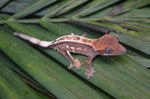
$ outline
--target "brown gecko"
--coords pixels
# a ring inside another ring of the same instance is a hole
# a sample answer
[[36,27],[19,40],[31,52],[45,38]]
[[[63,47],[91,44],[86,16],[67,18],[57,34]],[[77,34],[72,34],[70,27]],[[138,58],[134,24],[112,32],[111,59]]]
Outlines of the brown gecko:
[[57,38],[55,41],[42,41],[38,39],[34,38],[24,34],[15,32],[14,35],[29,41],[34,44],[36,44],[42,47],[51,48],[52,48],[58,51],[64,55],[69,61],[70,62],[70,66],[67,68],[70,69],[74,66],[79,70],[80,70],[80,66],[82,65],[79,59],[78,58],[74,59],[71,55],[70,52],[75,53],[83,54],[89,57],[86,60],[86,67],[87,67],[85,75],[86,75],[88,79],[91,77],[93,77],[93,73],[95,73],[94,69],[91,64],[92,61],[95,56],[100,55],[106,56],[115,55],[120,55],[125,53],[126,51],[126,49],[120,44],[119,43],[117,38],[106,34],[103,36],[97,39],[91,39],[87,38],[84,36],[75,35],[72,33],[71,33],[68,35]]

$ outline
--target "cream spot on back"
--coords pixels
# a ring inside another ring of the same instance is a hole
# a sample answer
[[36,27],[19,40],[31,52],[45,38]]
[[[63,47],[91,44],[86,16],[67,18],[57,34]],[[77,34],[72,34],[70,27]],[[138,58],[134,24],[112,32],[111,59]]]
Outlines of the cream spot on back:
[[87,49],[85,47],[84,51],[87,52]]
[[81,53],[82,52],[82,48],[78,47],[80,48],[76,48],[77,51]]
[[80,46],[79,48],[75,48],[78,50],[81,50]]
[[66,44],[66,48],[69,48],[68,44],[67,46]]
[[70,47],[70,50],[73,52],[75,52],[75,47]]
[[73,47],[69,47],[73,50],[75,50],[75,48]]

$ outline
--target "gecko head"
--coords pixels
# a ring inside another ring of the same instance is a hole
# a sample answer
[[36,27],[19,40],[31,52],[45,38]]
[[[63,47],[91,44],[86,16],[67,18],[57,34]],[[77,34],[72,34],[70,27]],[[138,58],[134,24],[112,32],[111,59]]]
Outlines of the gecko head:
[[97,53],[98,51],[99,55],[109,56],[110,55],[120,55],[125,53],[126,52],[126,48],[124,47],[119,43],[117,38],[109,35],[107,34],[106,33],[103,37],[99,38],[99,43],[97,43],[99,46],[99,48],[97,48]]

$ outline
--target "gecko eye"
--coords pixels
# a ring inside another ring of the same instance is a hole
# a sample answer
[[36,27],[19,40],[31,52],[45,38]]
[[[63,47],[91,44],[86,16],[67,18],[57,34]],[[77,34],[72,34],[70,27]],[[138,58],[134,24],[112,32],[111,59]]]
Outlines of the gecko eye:
[[106,48],[106,50],[104,50],[108,53],[111,53],[112,51],[112,49],[110,48]]

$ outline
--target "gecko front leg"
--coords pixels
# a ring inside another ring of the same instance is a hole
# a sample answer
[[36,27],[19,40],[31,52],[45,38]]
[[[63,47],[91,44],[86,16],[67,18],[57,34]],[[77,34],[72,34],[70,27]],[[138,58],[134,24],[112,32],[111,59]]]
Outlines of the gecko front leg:
[[95,56],[89,56],[86,60],[86,65],[87,69],[85,74],[89,80],[90,77],[93,77],[93,73],[97,72],[95,71],[94,70],[94,69],[91,64],[92,61]]
[[80,70],[80,66],[83,65],[79,62],[82,61],[77,58],[75,60],[71,55],[69,51],[68,51],[64,48],[58,48],[57,50],[61,53],[69,60],[70,64],[71,65],[67,68],[70,69],[74,66],[79,70]]

